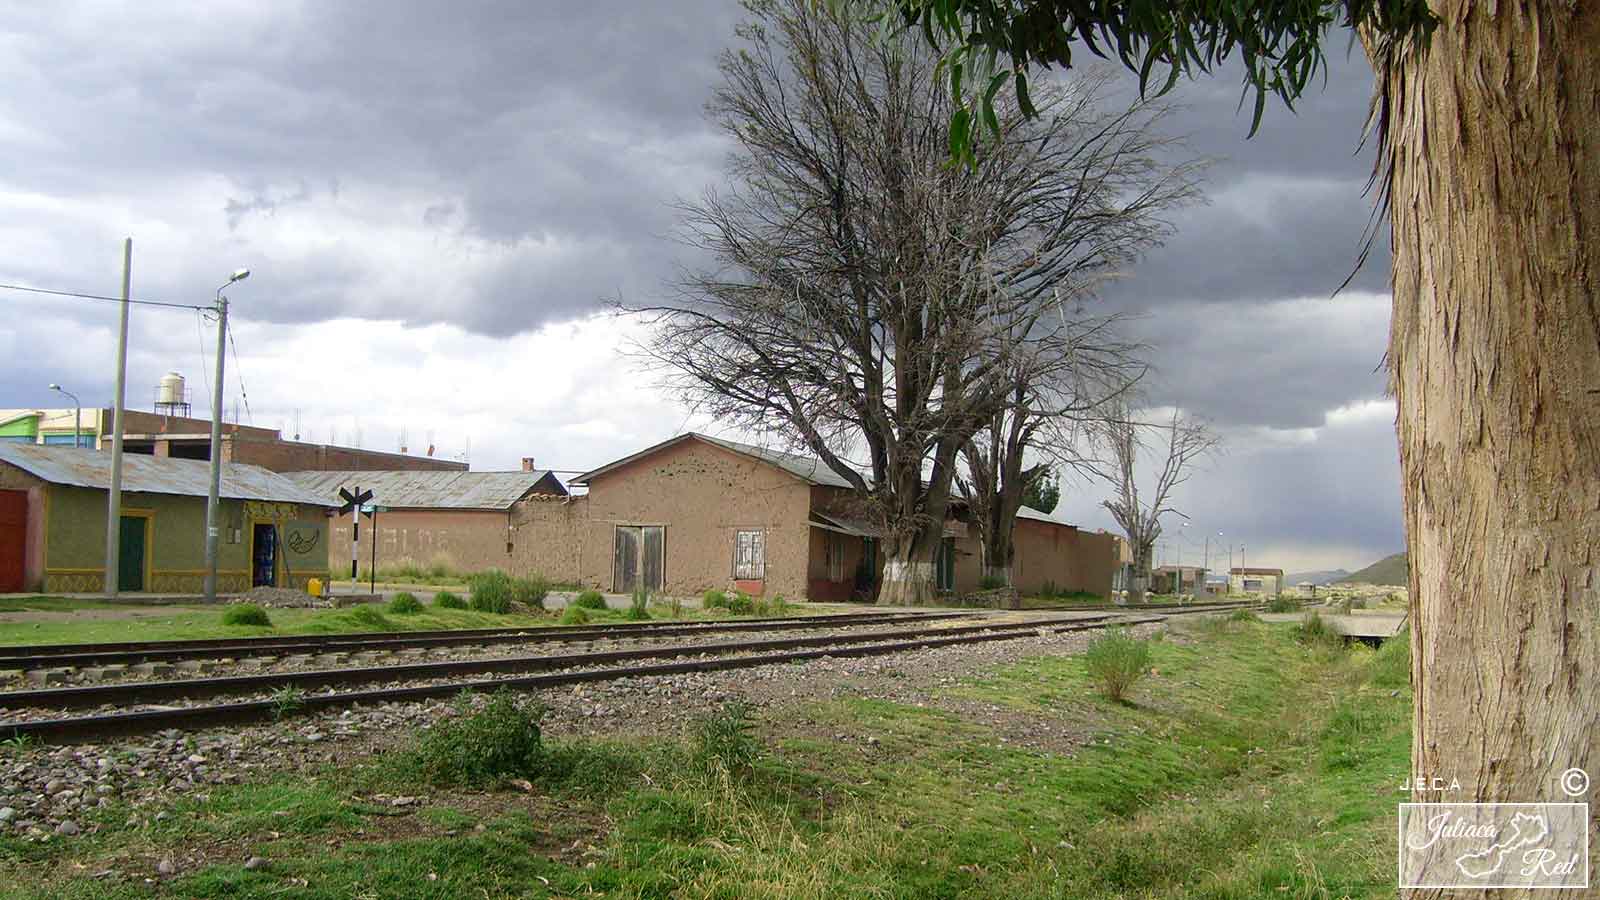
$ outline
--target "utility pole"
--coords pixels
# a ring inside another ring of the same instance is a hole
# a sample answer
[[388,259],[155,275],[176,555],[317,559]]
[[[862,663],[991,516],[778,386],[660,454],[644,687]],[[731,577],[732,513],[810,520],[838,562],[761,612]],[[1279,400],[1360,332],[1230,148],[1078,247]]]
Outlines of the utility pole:
[[219,531],[221,456],[221,434],[224,368],[228,307],[228,300],[222,293],[223,289],[249,276],[249,269],[239,269],[225,284],[218,288],[216,309],[218,316],[215,371],[211,408],[210,455],[210,473],[206,512],[204,595],[208,602],[216,601]]
[[106,521],[104,591],[108,596],[116,597],[119,586],[120,553],[121,489],[124,421],[125,378],[129,324],[131,268],[131,237],[125,239],[120,311],[119,334],[114,385],[114,404],[111,473],[108,494],[108,509]]

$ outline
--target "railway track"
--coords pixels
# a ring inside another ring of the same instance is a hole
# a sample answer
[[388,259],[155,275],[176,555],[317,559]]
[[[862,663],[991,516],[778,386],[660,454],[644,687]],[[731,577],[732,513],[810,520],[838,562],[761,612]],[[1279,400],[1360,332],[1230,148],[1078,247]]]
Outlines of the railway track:
[[[227,702],[88,715],[0,722],[0,740],[18,738],[56,742],[272,720],[287,712],[302,713],[358,704],[417,700],[506,687],[529,690],[628,678],[726,670],[805,661],[826,657],[860,657],[892,654],[917,649],[1016,639],[1045,632],[1061,633],[1161,621],[1172,616],[1229,611],[1247,604],[1191,606],[1157,615],[1125,616],[1113,611],[1087,620],[1035,619],[751,641],[672,645],[574,654],[511,657],[211,678],[23,691],[0,694],[0,708],[62,710],[227,696],[247,698]],[[397,681],[412,683],[377,688],[336,690],[304,695],[305,688],[329,688]],[[289,688],[298,690],[291,711],[277,699],[260,695]],[[507,676],[496,678],[470,678],[487,674]]]
[[170,661],[371,652],[527,643],[568,642],[776,630],[802,630],[866,624],[940,620],[972,615],[966,612],[911,612],[903,613],[859,613],[723,621],[614,623],[594,626],[557,626],[405,632],[378,632],[229,639],[0,647],[0,671],[29,671],[54,668],[98,667]]

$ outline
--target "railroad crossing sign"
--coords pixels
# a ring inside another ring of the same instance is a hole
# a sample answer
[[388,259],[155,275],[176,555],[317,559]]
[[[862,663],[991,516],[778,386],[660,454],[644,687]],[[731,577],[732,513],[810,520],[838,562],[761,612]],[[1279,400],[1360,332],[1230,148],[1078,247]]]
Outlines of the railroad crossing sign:
[[369,489],[364,491],[357,487],[354,494],[347,488],[340,488],[339,493],[340,498],[345,501],[339,511],[341,515],[352,512],[356,507],[368,504],[373,497],[373,492]]

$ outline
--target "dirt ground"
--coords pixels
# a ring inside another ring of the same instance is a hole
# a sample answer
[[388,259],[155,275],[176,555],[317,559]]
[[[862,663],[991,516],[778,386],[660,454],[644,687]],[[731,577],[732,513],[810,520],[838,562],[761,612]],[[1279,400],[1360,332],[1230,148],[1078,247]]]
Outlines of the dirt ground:
[[0,623],[18,623],[92,621],[114,620],[158,616],[169,616],[205,611],[209,607],[201,606],[164,606],[124,606],[61,610],[29,610],[0,612]]

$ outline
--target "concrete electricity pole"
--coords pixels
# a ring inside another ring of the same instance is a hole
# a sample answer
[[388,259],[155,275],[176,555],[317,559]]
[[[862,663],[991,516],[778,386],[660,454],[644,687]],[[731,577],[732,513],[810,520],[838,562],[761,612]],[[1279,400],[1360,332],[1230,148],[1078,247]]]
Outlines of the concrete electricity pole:
[[218,288],[216,309],[218,316],[215,374],[211,407],[210,456],[210,473],[206,512],[204,595],[208,602],[215,601],[218,560],[221,457],[221,430],[228,301],[221,291],[234,283],[249,277],[249,269],[240,269],[235,272],[226,283]]
[[120,519],[124,418],[125,376],[129,322],[131,267],[131,237],[125,239],[120,311],[119,337],[115,373],[111,474],[108,495],[108,511],[106,520],[104,592],[109,596],[116,597],[119,587],[120,551]]

